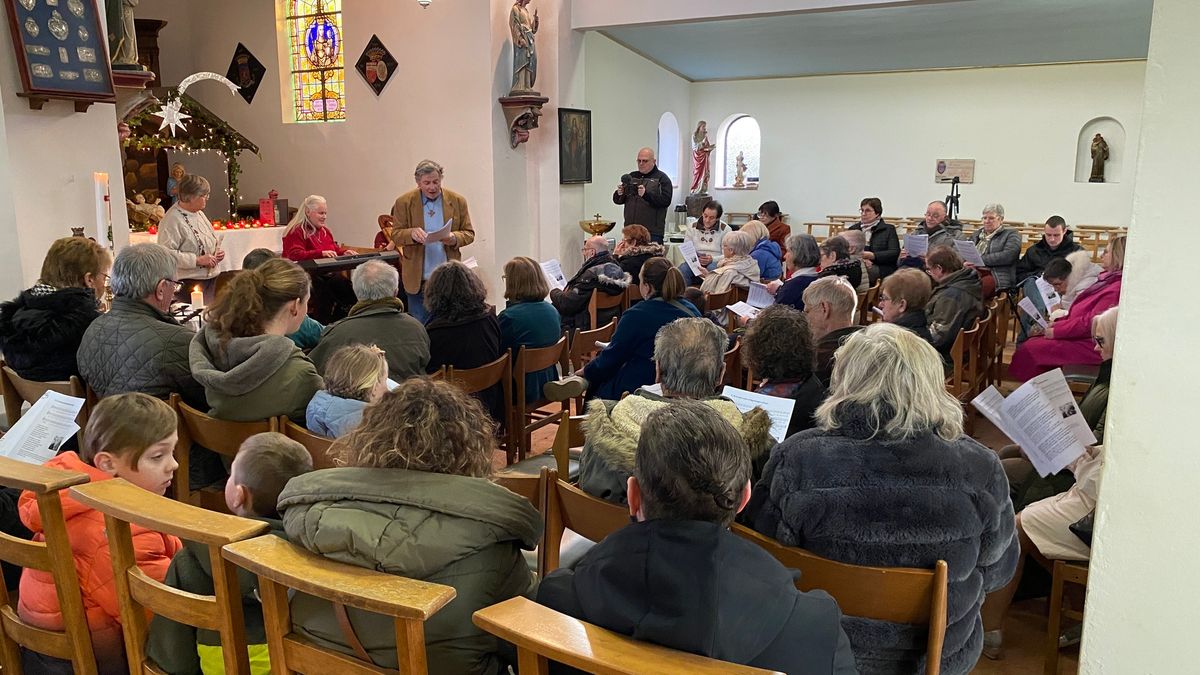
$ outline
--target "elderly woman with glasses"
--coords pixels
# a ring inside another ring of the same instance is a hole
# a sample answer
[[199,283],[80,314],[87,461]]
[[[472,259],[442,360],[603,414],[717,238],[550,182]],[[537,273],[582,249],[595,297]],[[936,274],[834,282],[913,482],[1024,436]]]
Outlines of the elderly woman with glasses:
[[175,278],[184,283],[184,292],[190,291],[193,286],[199,286],[204,292],[206,305],[212,300],[213,281],[219,272],[218,267],[225,258],[220,239],[216,234],[210,221],[203,210],[207,204],[211,190],[209,182],[201,176],[189,174],[179,181],[177,200],[165,214],[159,225],[157,242],[172,252],[176,260],[177,268]]
[[980,253],[985,266],[989,268],[995,277],[997,288],[1001,290],[1011,288],[1016,282],[1016,267],[1021,255],[1021,235],[1014,229],[1003,225],[1005,211],[1001,204],[988,204],[983,207],[982,218],[982,227],[974,233],[972,241]]

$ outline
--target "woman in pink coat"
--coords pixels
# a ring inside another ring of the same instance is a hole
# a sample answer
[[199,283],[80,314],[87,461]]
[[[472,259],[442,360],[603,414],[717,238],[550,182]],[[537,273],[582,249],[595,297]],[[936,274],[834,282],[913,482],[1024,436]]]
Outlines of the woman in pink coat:
[[1081,292],[1073,302],[1067,315],[1051,323],[1040,336],[1032,337],[1017,348],[1008,371],[1010,380],[1024,381],[1055,368],[1073,364],[1098,365],[1101,359],[1094,349],[1090,329],[1092,318],[1119,304],[1126,241],[1123,235],[1111,239],[1101,261],[1102,272],[1096,283]]

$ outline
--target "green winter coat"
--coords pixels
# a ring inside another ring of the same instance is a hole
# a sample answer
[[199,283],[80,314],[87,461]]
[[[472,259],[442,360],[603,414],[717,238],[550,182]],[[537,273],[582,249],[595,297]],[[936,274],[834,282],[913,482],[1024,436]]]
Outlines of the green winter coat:
[[303,424],[306,418],[306,407],[316,391],[323,387],[323,381],[313,364],[289,338],[279,335],[263,335],[231,339],[222,345],[217,334],[207,325],[191,342],[189,355],[192,374],[196,381],[204,387],[210,416],[229,421],[256,421],[286,414],[292,421]]
[[[290,481],[280,496],[279,505],[288,539],[312,551],[341,562],[453,587],[458,595],[424,624],[428,662],[431,675],[495,674],[502,671],[501,642],[474,626],[470,617],[476,610],[519,595],[531,596],[536,582],[519,550],[535,548],[542,534],[542,518],[527,500],[485,479],[398,469],[333,468],[311,472]],[[293,622],[299,632],[321,645],[352,654],[327,602],[299,594],[292,601]],[[347,609],[355,633],[376,664],[385,668],[397,668],[393,622],[378,615]]]

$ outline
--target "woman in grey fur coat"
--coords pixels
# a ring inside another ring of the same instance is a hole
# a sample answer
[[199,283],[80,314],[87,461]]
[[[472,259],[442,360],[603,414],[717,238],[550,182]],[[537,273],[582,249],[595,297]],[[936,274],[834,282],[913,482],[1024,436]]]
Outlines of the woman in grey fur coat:
[[[774,448],[746,510],[748,524],[767,536],[833,560],[868,566],[932,568],[939,559],[949,563],[948,625],[942,655],[942,673],[968,674],[980,656],[983,638],[980,609],[985,594],[1006,584],[1015,571],[1018,550],[1007,480],[996,453],[963,434],[961,406],[944,391],[942,362],[930,344],[901,327],[880,322],[854,334],[837,352],[829,396],[816,412],[817,428],[795,434]],[[925,629],[847,616],[843,620],[861,674],[924,672]]]

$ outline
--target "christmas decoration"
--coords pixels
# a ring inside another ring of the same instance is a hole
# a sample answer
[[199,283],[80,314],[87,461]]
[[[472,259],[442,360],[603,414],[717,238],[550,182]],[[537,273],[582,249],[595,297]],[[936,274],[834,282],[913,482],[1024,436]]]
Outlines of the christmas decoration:
[[[181,104],[178,98],[168,100],[161,110],[153,114],[162,120],[159,131],[169,128],[171,135],[175,136],[176,126],[181,131],[185,131],[187,127],[183,123],[183,119],[190,119],[190,115],[181,112]],[[234,93],[238,93],[238,87],[230,80],[216,73],[208,72],[199,72],[185,78],[176,89],[178,95],[184,94],[190,85],[202,80],[216,80],[227,86]]]

